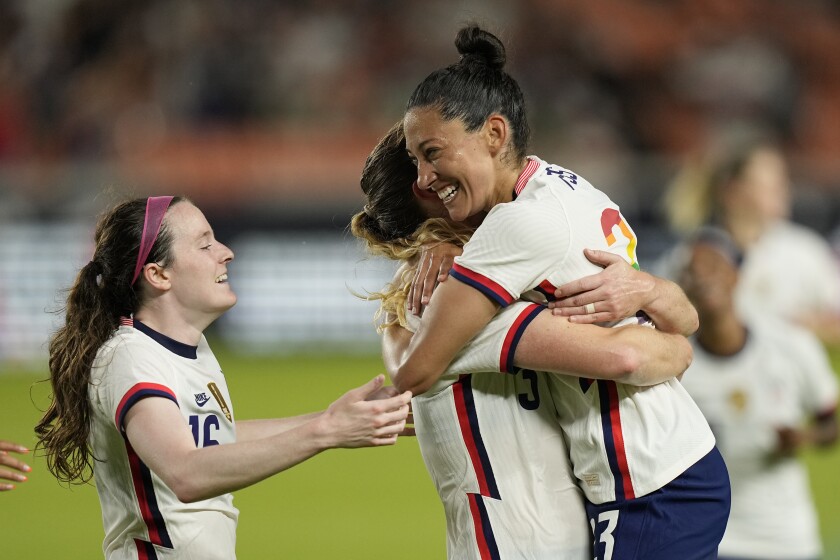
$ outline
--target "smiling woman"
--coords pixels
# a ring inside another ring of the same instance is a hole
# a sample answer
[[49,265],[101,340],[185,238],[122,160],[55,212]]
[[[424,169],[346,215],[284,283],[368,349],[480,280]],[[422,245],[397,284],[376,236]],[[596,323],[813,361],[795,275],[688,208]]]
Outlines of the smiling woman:
[[[436,193],[455,223],[488,212],[452,265],[452,279],[437,286],[411,338],[394,351],[388,368],[395,386],[420,395],[435,388],[453,360],[499,316],[523,299],[546,306],[556,298],[567,295],[563,287],[578,285],[571,293],[591,297],[573,304],[588,321],[618,328],[630,324],[649,324],[641,306],[611,317],[602,292],[579,287],[599,271],[597,260],[586,257],[585,249],[595,249],[636,268],[636,236],[616,204],[577,173],[534,156],[527,156],[528,129],[523,95],[515,80],[504,71],[505,46],[492,34],[474,25],[460,29],[454,41],[461,59],[426,76],[408,100],[403,122],[406,149],[417,168],[417,189]],[[572,467],[583,494],[594,546],[594,557],[603,560],[704,560],[715,556],[729,510],[729,480],[706,419],[675,377],[643,388],[607,379],[548,374],[545,378],[568,449]],[[696,329],[696,314],[686,300],[672,325],[679,327],[673,332],[687,335]],[[498,363],[515,365],[515,348],[509,349]],[[516,319],[526,325],[527,314]],[[534,461],[520,469],[527,473]]]
[[51,471],[62,482],[84,482],[95,477],[105,526],[104,554],[108,559],[169,558],[235,559],[235,539],[238,511],[233,505],[231,493],[293,466],[328,448],[391,445],[404,429],[410,393],[399,394],[391,387],[384,387],[381,375],[340,397],[325,411],[287,418],[235,422],[233,404],[221,369],[202,332],[237,301],[227,279],[233,252],[217,240],[202,212],[186,199],[168,196],[127,201],[106,214],[97,225],[93,258],[79,273],[66,301],[66,323],[51,339],[49,361],[54,399],[35,430]]

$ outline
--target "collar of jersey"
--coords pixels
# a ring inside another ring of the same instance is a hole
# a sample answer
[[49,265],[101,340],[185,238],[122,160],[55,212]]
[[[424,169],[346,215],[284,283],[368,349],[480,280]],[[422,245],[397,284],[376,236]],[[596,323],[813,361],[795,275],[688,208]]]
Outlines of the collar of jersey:
[[512,191],[512,200],[516,200],[519,195],[526,186],[531,177],[536,173],[540,166],[540,160],[535,156],[527,156],[528,162],[518,177],[516,182]]
[[171,352],[187,359],[197,359],[197,346],[192,346],[175,340],[165,335],[154,330],[136,319],[133,319],[133,327],[137,330],[148,336]]

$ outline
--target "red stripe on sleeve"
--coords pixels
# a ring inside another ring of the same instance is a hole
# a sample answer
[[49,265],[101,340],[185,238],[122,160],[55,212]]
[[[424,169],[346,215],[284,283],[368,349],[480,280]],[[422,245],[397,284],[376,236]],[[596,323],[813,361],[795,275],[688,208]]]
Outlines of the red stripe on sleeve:
[[513,343],[520,330],[522,324],[537,305],[538,304],[532,304],[525,308],[519,315],[511,326],[506,334],[503,344],[500,356],[500,372],[505,373],[510,373],[508,366],[509,358]]
[[480,285],[494,294],[508,305],[516,299],[504,288],[500,284],[481,274],[468,269],[458,264],[454,264],[451,270]]
[[125,393],[116,409],[115,418],[115,423],[118,429],[121,429],[120,420],[123,416],[123,412],[126,405],[131,401],[133,397],[138,396],[138,394],[146,392],[150,395],[159,394],[172,400],[177,403],[177,399],[173,391],[168,387],[164,385],[153,383],[138,383],[133,386]]

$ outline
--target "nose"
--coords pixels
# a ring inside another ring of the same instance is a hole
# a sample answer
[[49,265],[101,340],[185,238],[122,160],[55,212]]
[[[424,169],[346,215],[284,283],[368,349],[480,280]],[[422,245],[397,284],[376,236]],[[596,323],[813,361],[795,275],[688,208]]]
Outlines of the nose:
[[225,263],[232,261],[234,258],[234,254],[232,250],[227,246],[223,244],[220,244],[222,249],[221,256],[222,254],[222,262]]
[[419,189],[429,189],[436,179],[436,174],[432,166],[428,162],[419,161],[417,168],[418,172],[417,185]]

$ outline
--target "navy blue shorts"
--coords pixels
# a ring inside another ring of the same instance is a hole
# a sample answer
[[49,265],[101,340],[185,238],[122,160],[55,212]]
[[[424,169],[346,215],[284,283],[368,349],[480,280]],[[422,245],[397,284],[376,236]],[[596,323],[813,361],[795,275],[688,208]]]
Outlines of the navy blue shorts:
[[728,473],[724,462],[716,447],[708,454],[663,488],[644,496],[630,500],[596,505],[587,502],[586,508],[594,536],[595,560],[712,560],[718,558],[717,549],[725,531],[730,509],[730,489]]

